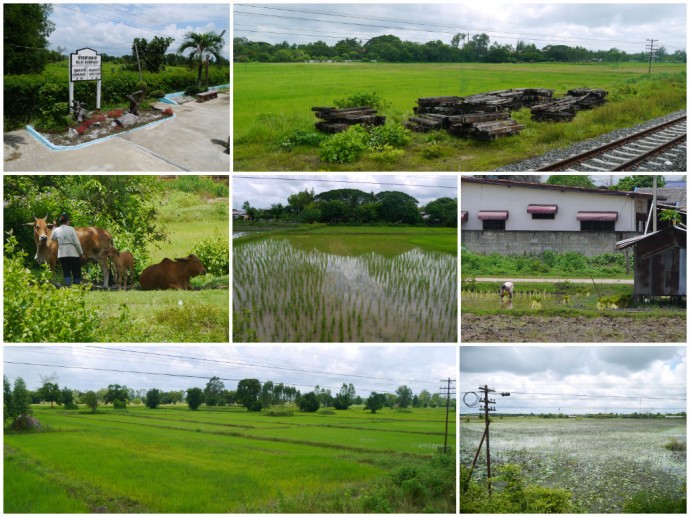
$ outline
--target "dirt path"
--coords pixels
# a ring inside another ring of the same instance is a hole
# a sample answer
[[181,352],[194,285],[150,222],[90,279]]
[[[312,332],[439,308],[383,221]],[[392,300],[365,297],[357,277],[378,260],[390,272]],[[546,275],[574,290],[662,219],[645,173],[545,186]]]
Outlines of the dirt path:
[[610,318],[605,316],[589,318],[583,317],[567,318],[563,317],[484,315],[465,314],[461,316],[461,343],[478,342],[528,342],[532,343],[567,342],[599,343],[620,342],[662,342],[673,343],[686,341],[686,319],[681,316],[676,317],[666,316],[655,318],[634,318],[620,317]]
[[[514,283],[519,282],[538,282],[555,283],[559,282],[582,283],[592,283],[592,279],[589,278],[585,279],[574,279],[570,278],[566,279],[560,278],[509,278],[487,277],[477,277],[476,282],[504,282],[509,280]],[[634,279],[615,279],[595,278],[593,282],[601,284],[615,284],[634,285]]]

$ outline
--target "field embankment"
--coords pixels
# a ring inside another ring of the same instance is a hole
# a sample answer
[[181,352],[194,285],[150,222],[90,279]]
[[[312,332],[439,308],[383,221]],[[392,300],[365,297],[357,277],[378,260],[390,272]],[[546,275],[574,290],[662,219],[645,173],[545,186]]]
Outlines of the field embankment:
[[[131,405],[127,410],[99,409],[96,414],[34,406],[34,414],[49,430],[26,434],[5,433],[4,488],[4,513],[58,512],[235,513],[384,513],[455,512],[455,455],[441,456],[437,452],[444,439],[445,409],[384,410],[374,415],[354,406],[351,410],[311,414],[298,413],[277,417],[236,408],[204,408],[195,412],[180,404],[152,410]],[[449,443],[454,448],[454,420],[450,420]],[[37,489],[27,498],[26,485]]]
[[[646,75],[647,67],[644,63],[520,64],[403,64],[381,63],[305,64],[271,64],[250,63],[235,65],[234,126],[234,170],[420,170],[475,171],[489,170],[624,127],[686,108],[686,64],[658,64],[651,76]],[[609,102],[600,108],[580,113],[569,123],[538,123],[530,120],[529,110],[525,109],[513,113],[513,119],[527,127],[518,136],[486,142],[458,139],[443,132],[411,135],[411,142],[399,153],[379,154],[370,151],[354,163],[328,163],[320,160],[318,143],[307,143],[303,132],[313,132],[315,119],[310,109],[314,106],[332,106],[334,101],[361,92],[375,92],[391,105],[379,114],[387,116],[387,124],[399,125],[410,116],[418,98],[447,95],[463,96],[500,89],[523,87],[554,88],[556,97],[562,95],[569,89],[582,86],[603,88],[609,91]],[[306,142],[295,146],[288,144],[296,140]]]

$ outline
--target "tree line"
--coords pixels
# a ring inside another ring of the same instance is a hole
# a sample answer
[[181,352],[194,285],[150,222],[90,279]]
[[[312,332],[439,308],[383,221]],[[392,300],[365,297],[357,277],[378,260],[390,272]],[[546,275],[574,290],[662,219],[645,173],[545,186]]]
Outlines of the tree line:
[[59,386],[56,374],[41,378],[41,386],[35,390],[29,390],[21,377],[16,378],[13,385],[3,375],[3,422],[12,422],[20,416],[32,414],[31,404],[50,403],[52,407],[61,406],[65,409],[76,410],[81,403],[95,412],[99,406],[111,405],[115,409],[124,409],[130,404],[144,404],[152,410],[162,405],[186,403],[190,410],[197,410],[203,405],[210,407],[227,406],[244,406],[248,411],[259,412],[265,409],[295,407],[304,412],[317,412],[321,407],[345,410],[356,405],[375,413],[384,408],[432,408],[445,406],[446,402],[439,393],[432,394],[425,389],[416,394],[406,385],[399,386],[394,393],[381,393],[373,392],[365,398],[357,394],[353,383],[343,383],[338,393],[334,394],[328,389],[316,385],[312,391],[302,393],[293,386],[268,380],[262,383],[257,378],[240,379],[235,390],[228,390],[221,379],[215,376],[210,379],[204,388],[194,387],[183,390],[164,391],[156,388],[135,390],[115,383],[96,391],[81,391]]
[[405,224],[414,225],[422,223],[433,226],[457,227],[457,198],[443,197],[432,201],[420,207],[417,199],[403,192],[391,191],[376,193],[367,193],[357,189],[338,189],[315,194],[313,188],[287,197],[287,205],[277,203],[266,209],[255,208],[246,200],[243,205],[244,218],[252,221],[267,220],[306,223],[349,224],[357,225],[366,224]]
[[[420,43],[402,40],[393,34],[374,37],[364,43],[356,38],[345,38],[332,45],[319,41],[302,44],[291,44],[285,41],[275,44],[253,41],[243,37],[234,38],[234,62],[301,62],[313,60],[320,61],[352,61],[419,62],[484,62],[491,63],[576,62],[596,61],[605,62],[646,62],[650,56],[644,52],[630,53],[614,48],[606,50],[591,50],[581,46],[549,45],[539,48],[533,43],[518,40],[515,45],[492,42],[486,33],[471,35],[459,33],[452,37],[450,45],[437,40]],[[686,50],[678,50],[670,54],[663,45],[656,52],[656,62],[686,62]]]

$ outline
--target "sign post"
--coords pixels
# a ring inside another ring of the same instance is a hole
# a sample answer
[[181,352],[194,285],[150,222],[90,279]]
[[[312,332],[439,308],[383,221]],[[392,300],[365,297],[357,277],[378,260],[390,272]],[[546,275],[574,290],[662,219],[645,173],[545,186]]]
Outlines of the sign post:
[[79,49],[74,53],[70,53],[70,70],[69,93],[69,102],[70,108],[73,104],[74,96],[74,82],[81,81],[97,81],[96,109],[100,109],[101,99],[101,56],[95,50],[88,48]]

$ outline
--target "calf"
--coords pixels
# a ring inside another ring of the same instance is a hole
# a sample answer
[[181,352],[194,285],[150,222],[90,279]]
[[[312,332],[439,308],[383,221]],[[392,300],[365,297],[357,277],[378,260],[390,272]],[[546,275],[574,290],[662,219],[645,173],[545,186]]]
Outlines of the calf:
[[134,259],[132,254],[128,251],[120,252],[114,248],[110,248],[108,251],[108,256],[112,263],[115,275],[115,280],[119,290],[124,276],[124,289],[127,290],[127,279],[130,273],[131,275],[133,284],[135,280]]
[[139,278],[141,286],[145,290],[168,289],[191,290],[190,280],[192,276],[205,275],[206,271],[200,260],[193,254],[187,257],[171,260],[166,258],[158,264],[150,266],[143,270]]

